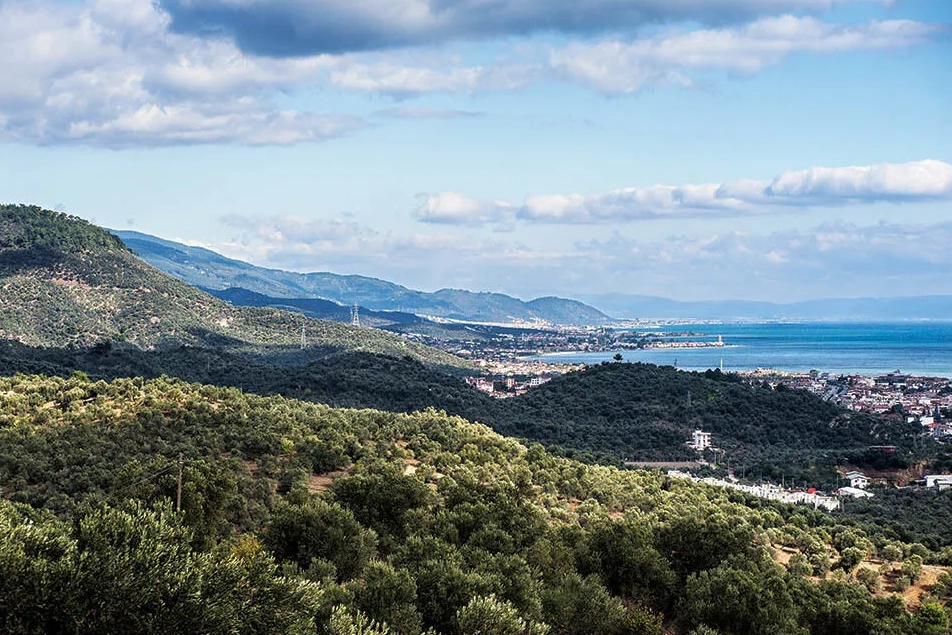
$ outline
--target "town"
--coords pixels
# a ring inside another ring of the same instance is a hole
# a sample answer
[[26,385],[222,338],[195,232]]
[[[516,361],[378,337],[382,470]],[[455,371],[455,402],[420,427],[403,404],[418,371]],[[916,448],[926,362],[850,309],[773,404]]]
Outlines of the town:
[[891,413],[921,423],[929,434],[937,439],[952,438],[952,380],[942,377],[922,377],[904,374],[899,371],[871,377],[859,375],[838,375],[816,371],[805,373],[786,372],[769,369],[758,369],[754,371],[740,373],[750,381],[765,382],[772,386],[783,385],[788,387],[808,390],[851,410],[885,414]]

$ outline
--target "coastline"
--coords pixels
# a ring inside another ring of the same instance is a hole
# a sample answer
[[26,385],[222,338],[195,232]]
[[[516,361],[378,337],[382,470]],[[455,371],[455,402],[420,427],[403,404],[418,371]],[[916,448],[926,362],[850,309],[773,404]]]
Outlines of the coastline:
[[952,377],[952,322],[907,322],[884,323],[785,323],[718,324],[705,327],[694,325],[697,337],[712,339],[722,335],[723,346],[687,346],[624,348],[601,351],[565,350],[522,356],[522,360],[546,363],[593,365],[613,361],[616,354],[621,354],[623,361],[672,366],[691,372],[719,368],[726,372],[752,372],[758,369],[768,369],[775,372],[807,373],[813,370],[836,375],[878,376],[899,370],[903,373],[923,377]]

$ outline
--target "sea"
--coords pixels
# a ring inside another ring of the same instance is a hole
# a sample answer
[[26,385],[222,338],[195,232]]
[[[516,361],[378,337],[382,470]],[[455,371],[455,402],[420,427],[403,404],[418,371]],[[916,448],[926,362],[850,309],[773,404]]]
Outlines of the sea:
[[726,372],[765,369],[800,372],[817,371],[838,374],[878,375],[895,371],[920,376],[952,377],[952,322],[854,323],[763,323],[687,324],[635,329],[675,340],[715,342],[720,338],[724,345],[720,347],[648,349],[595,352],[567,352],[546,354],[528,358],[542,361],[590,365],[612,360],[616,352],[621,353],[625,361],[670,365],[686,370],[701,370],[721,368]]

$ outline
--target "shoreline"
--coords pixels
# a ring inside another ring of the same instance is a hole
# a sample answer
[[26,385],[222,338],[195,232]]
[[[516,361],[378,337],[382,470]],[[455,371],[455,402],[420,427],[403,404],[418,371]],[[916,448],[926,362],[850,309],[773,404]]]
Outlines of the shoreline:
[[[592,353],[573,351],[563,351],[520,357],[519,362],[557,365],[588,366],[598,365],[603,362],[614,363],[643,363],[661,366],[673,366],[677,370],[687,372],[704,372],[710,370],[720,370],[725,373],[755,376],[767,375],[797,377],[809,376],[812,371],[817,371],[820,375],[833,376],[860,377],[870,379],[896,373],[897,369],[901,374],[916,378],[939,378],[952,379],[952,367],[945,371],[935,371],[911,367],[907,369],[888,368],[876,369],[868,368],[858,369],[854,368],[816,367],[811,368],[771,367],[758,366],[750,367],[729,367],[725,364],[723,369],[717,366],[681,364],[676,365],[655,360],[625,359],[619,362],[611,357],[616,353],[632,352],[630,348],[621,350]],[[605,355],[606,357],[597,361],[582,361],[577,358],[583,355]],[[722,348],[743,348],[737,345],[726,345]],[[563,358],[574,358],[570,362]]]

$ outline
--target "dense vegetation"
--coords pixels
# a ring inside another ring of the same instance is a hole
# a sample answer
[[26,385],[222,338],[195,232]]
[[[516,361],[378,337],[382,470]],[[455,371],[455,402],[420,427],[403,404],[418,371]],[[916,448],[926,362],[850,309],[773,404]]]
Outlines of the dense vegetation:
[[[429,363],[451,367],[466,367],[466,363],[451,355],[376,329],[360,329],[333,322],[309,320],[292,313],[272,309],[235,307],[206,294],[144,263],[109,233],[79,219],[35,207],[0,204],[0,323],[0,339],[10,339],[36,346],[91,346],[103,340],[144,349],[166,349],[183,345],[212,346],[236,352],[305,361],[354,349],[414,357]],[[309,345],[303,352],[299,347],[302,325]]]
[[277,366],[264,359],[253,360],[224,351],[186,347],[155,353],[106,346],[74,350],[40,349],[0,343],[0,373],[37,372],[67,376],[78,369],[98,378],[177,376],[189,381],[236,387],[260,394],[282,395],[339,406],[406,412],[432,407],[489,425],[499,432],[573,452],[577,456],[617,463],[624,459],[669,460],[697,458],[684,444],[695,427],[712,432],[723,457],[738,473],[780,480],[782,476],[826,488],[836,487],[835,465],[848,460],[855,465],[878,459],[865,451],[871,445],[897,445],[900,449],[890,460],[909,461],[930,448],[922,446],[919,426],[898,420],[847,412],[807,392],[748,385],[718,371],[693,374],[645,364],[605,364],[560,377],[515,399],[495,400],[465,385],[461,380],[404,357],[388,357],[363,353],[345,354],[299,366]]
[[[52,632],[371,633],[550,634],[675,633],[910,634],[949,632],[944,578],[912,613],[883,585],[887,578],[859,563],[875,554],[910,576],[922,575],[923,563],[946,558],[814,511],[773,505],[651,473],[585,465],[500,437],[486,428],[430,410],[411,414],[348,410],[169,379],[93,382],[79,374],[68,379],[20,376],[0,380],[0,493],[0,629],[13,633]],[[184,456],[181,512],[174,511],[179,455]],[[774,560],[779,546],[796,553],[785,567]]]
[[696,427],[713,433],[713,442],[736,470],[780,480],[782,474],[819,485],[835,485],[832,467],[848,458],[863,461],[868,445],[898,445],[898,457],[911,456],[921,436],[921,427],[897,418],[884,418],[849,412],[807,391],[748,384],[736,375],[712,371],[694,374],[646,364],[605,364],[559,378],[505,404],[506,416],[495,426],[498,431],[562,446],[612,453],[623,458],[646,460],[667,460],[697,456],[683,444]]
[[874,497],[847,501],[845,512],[860,521],[874,525],[900,540],[923,543],[934,550],[952,545],[952,491],[915,491],[890,488],[874,488]]

